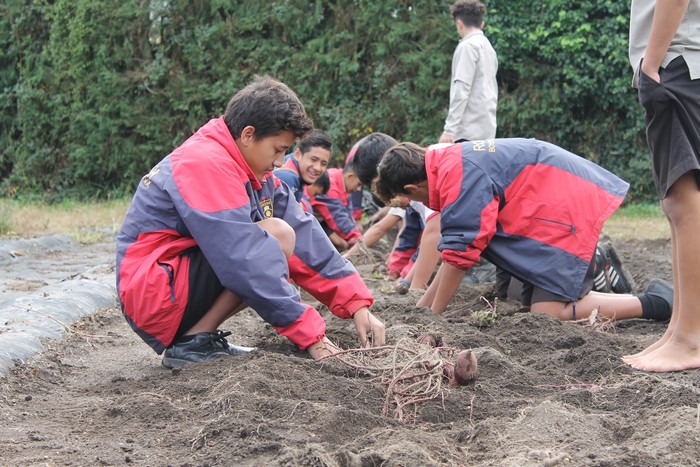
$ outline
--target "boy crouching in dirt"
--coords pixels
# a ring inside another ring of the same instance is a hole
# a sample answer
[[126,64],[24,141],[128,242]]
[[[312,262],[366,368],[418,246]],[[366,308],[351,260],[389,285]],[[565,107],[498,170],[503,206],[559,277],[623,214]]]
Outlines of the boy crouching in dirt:
[[364,346],[385,344],[385,326],[368,310],[374,299],[354,267],[338,253],[313,217],[305,213],[286,185],[272,175],[273,169],[282,165],[283,157],[294,142],[312,129],[312,122],[294,92],[281,82],[268,78],[260,78],[240,91],[231,99],[223,116],[211,120],[151,170],[139,184],[117,239],[117,287],[122,311],[134,331],[159,354],[164,352],[163,365],[170,368],[232,355],[237,349],[225,340],[229,333],[217,329],[226,320],[249,305],[278,331],[317,360],[340,350],[325,337],[325,322],[314,308],[301,302],[299,291],[289,282],[289,277],[342,318],[353,318],[360,342]]
[[398,194],[423,203],[441,214],[441,236],[439,247],[442,263],[435,278],[417,304],[442,314],[461,283],[465,273],[483,257],[524,282],[522,302],[534,312],[545,313],[562,320],[588,318],[595,308],[600,316],[613,319],[642,318],[665,320],[671,316],[673,288],[664,281],[653,279],[645,292],[639,296],[593,292],[594,254],[603,223],[620,206],[629,187],[628,183],[593,163],[554,145],[533,139],[496,139],[433,146],[426,149],[412,143],[401,143],[389,149],[379,163],[375,189],[379,197],[386,202]]

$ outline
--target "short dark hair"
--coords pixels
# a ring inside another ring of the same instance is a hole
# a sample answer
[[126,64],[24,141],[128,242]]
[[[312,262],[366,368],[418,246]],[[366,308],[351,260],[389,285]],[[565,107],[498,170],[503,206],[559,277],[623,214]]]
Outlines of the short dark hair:
[[314,129],[309,133],[304,136],[299,142],[297,146],[302,154],[304,154],[314,147],[319,147],[330,151],[332,146],[332,141],[330,137],[322,131],[318,129]]
[[239,138],[245,126],[253,126],[255,130],[254,137],[256,141],[269,136],[277,135],[285,131],[290,131],[299,139],[313,129],[313,122],[306,112],[297,95],[287,85],[268,76],[259,77],[235,94],[229,102],[224,115],[224,119],[231,134],[234,138]]
[[407,184],[416,184],[428,179],[425,164],[425,149],[413,143],[403,142],[392,147],[385,152],[377,168],[377,177],[374,183],[374,192],[381,200],[387,203],[397,195],[407,193],[403,187]]
[[459,18],[465,26],[480,27],[486,15],[486,7],[480,0],[460,0],[453,4],[450,9],[451,16],[455,22]]
[[329,175],[327,171],[324,171],[316,180],[312,185],[316,186],[321,187],[322,191],[322,194],[327,194],[330,188],[330,179]]
[[377,174],[377,166],[379,162],[386,150],[397,144],[397,141],[392,137],[384,133],[377,132],[367,135],[356,143],[355,153],[352,159],[353,170],[364,186],[371,186],[373,180]]

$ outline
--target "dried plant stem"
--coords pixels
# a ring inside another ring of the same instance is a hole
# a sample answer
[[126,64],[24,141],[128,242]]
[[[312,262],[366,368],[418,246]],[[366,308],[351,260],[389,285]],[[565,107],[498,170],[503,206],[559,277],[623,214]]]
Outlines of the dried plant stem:
[[392,346],[343,350],[320,360],[333,359],[349,367],[363,372],[386,388],[385,400],[383,414],[405,423],[415,423],[419,418],[419,408],[421,404],[437,398],[444,398],[449,389],[445,383],[444,368],[453,364],[451,360],[455,354],[455,349],[448,347],[435,348],[407,339],[403,339]]

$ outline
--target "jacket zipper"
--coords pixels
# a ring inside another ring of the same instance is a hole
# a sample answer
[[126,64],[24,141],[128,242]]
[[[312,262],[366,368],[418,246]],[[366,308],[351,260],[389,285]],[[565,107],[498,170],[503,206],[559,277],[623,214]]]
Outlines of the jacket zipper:
[[570,228],[572,235],[575,235],[575,225],[556,221],[544,218],[536,217],[535,220],[538,220],[555,224],[563,226]]
[[168,276],[169,280],[170,294],[170,298],[172,302],[175,302],[176,300],[174,285],[174,278],[173,269],[171,265],[167,263],[157,262],[165,271]]

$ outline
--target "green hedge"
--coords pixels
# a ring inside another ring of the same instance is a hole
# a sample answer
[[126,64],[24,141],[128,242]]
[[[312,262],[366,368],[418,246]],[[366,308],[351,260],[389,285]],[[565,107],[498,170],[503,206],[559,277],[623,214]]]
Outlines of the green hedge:
[[[355,140],[374,130],[423,144],[437,141],[447,112],[451,55],[459,38],[449,15],[450,2],[390,0],[274,0],[209,0],[7,0],[0,8],[0,188],[5,196],[23,197],[40,196],[49,201],[68,197],[102,198],[130,193],[143,173],[208,119],[221,114],[230,95],[258,74],[269,74],[290,84],[299,94],[317,125],[335,139],[334,162],[338,166]],[[629,84],[631,71],[627,62],[628,4],[612,1],[551,1],[489,0],[486,32],[500,56],[498,137],[523,136],[544,138],[593,160],[632,182],[629,201],[647,201],[654,198],[642,125],[642,111]]]
[[491,2],[489,34],[499,55],[500,66],[499,135],[529,135],[550,141],[588,158],[616,173],[631,183],[629,201],[655,201],[656,196],[651,177],[649,155],[643,129],[643,110],[631,85],[631,69],[628,58],[629,2],[591,0],[587,1],[551,0],[547,2],[500,1]]

